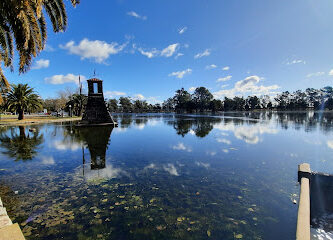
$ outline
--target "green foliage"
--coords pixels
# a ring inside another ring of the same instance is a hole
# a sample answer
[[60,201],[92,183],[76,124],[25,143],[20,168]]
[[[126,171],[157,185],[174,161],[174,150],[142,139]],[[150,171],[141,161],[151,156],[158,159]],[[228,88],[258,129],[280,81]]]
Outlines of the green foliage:
[[11,90],[7,93],[6,98],[6,103],[9,110],[12,111],[18,112],[19,116],[18,115],[18,120],[20,120],[24,119],[24,112],[26,111],[31,112],[42,109],[42,104],[40,99],[38,95],[34,93],[34,89],[28,86],[28,84],[19,84],[17,85],[12,85]]
[[[35,57],[44,49],[47,36],[46,21],[44,11],[49,17],[55,32],[60,32],[65,30],[67,25],[67,17],[63,0],[15,0],[1,0],[0,3],[0,90],[1,92],[8,88],[9,84],[1,68],[2,63],[5,67],[9,67],[13,71],[14,44],[15,45],[19,58],[19,72],[23,73],[30,69],[33,57]],[[74,6],[80,2],[77,0],[73,0],[71,1]],[[0,103],[3,101],[0,94]]]
[[[72,111],[75,116],[81,116],[83,112],[83,108],[84,106],[87,102],[87,96],[80,94],[73,94],[73,95],[69,97],[69,101],[66,104],[66,105],[65,109],[68,111]],[[72,107],[69,107],[70,106]]]
[[132,105],[131,101],[129,97],[120,97],[119,101],[123,111],[126,112],[131,112],[133,108],[133,103]]
[[118,110],[118,100],[116,99],[110,99],[108,102],[108,107],[111,112],[114,112]]

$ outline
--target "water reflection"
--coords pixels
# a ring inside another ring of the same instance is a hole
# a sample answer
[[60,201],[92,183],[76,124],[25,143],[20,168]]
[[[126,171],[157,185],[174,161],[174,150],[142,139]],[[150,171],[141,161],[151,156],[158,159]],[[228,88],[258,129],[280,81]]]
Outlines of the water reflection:
[[[298,188],[296,184],[297,164],[301,161],[309,162],[316,170],[325,169],[326,172],[333,172],[333,164],[330,160],[333,144],[331,113],[284,113],[259,112],[255,113],[225,113],[220,116],[205,116],[162,114],[127,114],[115,116],[120,126],[114,129],[106,127],[77,128],[70,124],[64,125],[43,125],[36,130],[44,138],[45,144],[38,145],[39,153],[31,156],[39,161],[13,162],[14,157],[0,155],[0,182],[5,181],[12,189],[20,191],[17,197],[20,201],[17,212],[10,212],[21,226],[28,239],[214,239],[234,239],[241,236],[245,239],[293,239],[295,231],[297,207],[290,201],[290,197],[297,198]],[[20,128],[9,128],[0,134],[12,137],[11,132],[20,137]],[[23,131],[26,136],[32,138],[33,134]],[[0,145],[3,152],[8,149]]]
[[179,116],[172,121],[166,121],[167,124],[171,126],[175,129],[177,134],[182,136],[183,137],[189,133],[196,136],[200,138],[204,138],[205,137],[213,130],[215,124],[222,122],[222,118],[216,118],[202,117],[192,118],[185,116]]
[[34,128],[31,133],[30,130],[27,135],[25,126],[19,126],[19,129],[11,128],[9,133],[3,132],[0,133],[0,147],[4,149],[2,153],[6,155],[11,158],[15,159],[15,161],[23,160],[24,161],[33,159],[38,153],[38,147],[42,144],[44,140],[43,138],[43,134],[39,133],[38,128]]

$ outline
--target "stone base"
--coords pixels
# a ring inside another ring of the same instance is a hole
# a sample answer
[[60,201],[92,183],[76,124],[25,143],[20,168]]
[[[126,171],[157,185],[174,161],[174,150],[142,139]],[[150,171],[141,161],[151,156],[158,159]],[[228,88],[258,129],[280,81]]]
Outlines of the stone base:
[[0,228],[0,240],[25,240],[24,235],[23,235],[19,226],[16,222],[15,224],[14,224]]

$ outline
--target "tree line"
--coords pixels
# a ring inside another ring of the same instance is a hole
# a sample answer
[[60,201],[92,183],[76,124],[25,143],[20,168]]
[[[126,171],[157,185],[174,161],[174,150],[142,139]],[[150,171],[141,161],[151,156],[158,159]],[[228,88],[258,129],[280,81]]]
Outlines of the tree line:
[[[182,113],[205,112],[232,111],[275,110],[304,110],[308,109],[321,110],[333,110],[333,87],[325,87],[320,89],[308,88],[304,91],[298,90],[294,92],[285,91],[273,97],[267,95],[242,97],[236,96],[232,98],[226,96],[223,100],[214,98],[213,94],[206,87],[199,87],[191,94],[183,88],[176,91],[174,96],[169,98],[162,103],[150,104],[146,100],[132,99],[129,97],[121,97],[118,99],[105,99],[108,108],[110,112],[123,112],[127,113],[136,112],[173,112]],[[3,102],[0,106],[2,111],[17,112],[19,119],[23,119],[25,112],[32,113],[47,109],[48,113],[62,113],[66,111],[72,116],[82,116],[87,100],[87,96],[82,93],[82,86],[75,91],[68,89],[60,91],[57,98],[47,99],[41,99],[34,89],[25,84],[19,84],[17,85],[12,85],[11,89],[6,93],[2,94]]]
[[213,94],[206,87],[197,87],[192,95],[183,88],[176,91],[174,96],[167,99],[161,104],[158,103],[153,105],[144,100],[133,100],[129,97],[120,97],[119,100],[115,99],[108,100],[108,107],[111,112],[157,112],[161,111],[166,112],[190,113],[195,112],[205,112],[209,111],[213,112],[222,111],[235,111],[266,110],[304,110],[308,109],[321,110],[333,110],[333,87],[325,87],[320,89],[308,88],[304,91],[298,90],[294,92],[285,91],[273,97],[268,95],[242,97],[238,96],[232,97],[224,97],[223,100],[214,98]]

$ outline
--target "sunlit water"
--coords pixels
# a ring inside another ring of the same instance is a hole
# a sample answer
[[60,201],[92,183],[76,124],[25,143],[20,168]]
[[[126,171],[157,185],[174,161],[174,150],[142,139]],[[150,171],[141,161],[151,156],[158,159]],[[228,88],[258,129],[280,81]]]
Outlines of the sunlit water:
[[[268,113],[236,113],[212,117],[206,116],[161,114],[131,115],[114,116],[119,124],[118,128],[101,127],[77,128],[74,123],[36,125],[23,128],[13,127],[0,128],[0,195],[13,221],[19,223],[27,239],[234,239],[295,239],[297,205],[293,204],[293,199],[298,200],[297,165],[304,162],[310,163],[312,170],[333,173],[333,113],[318,114],[313,112],[276,114]],[[34,127],[37,132],[28,132]]]

